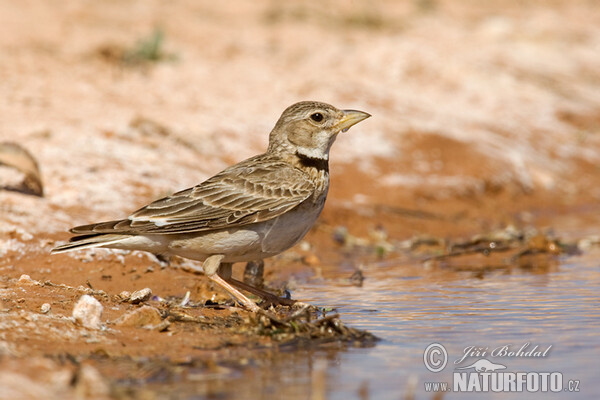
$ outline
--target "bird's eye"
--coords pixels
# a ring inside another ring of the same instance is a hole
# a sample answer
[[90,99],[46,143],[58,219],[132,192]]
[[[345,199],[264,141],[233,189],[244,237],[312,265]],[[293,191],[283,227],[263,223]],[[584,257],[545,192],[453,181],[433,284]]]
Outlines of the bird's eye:
[[322,113],[313,113],[310,117],[313,121],[317,122],[321,122],[322,121],[324,117]]

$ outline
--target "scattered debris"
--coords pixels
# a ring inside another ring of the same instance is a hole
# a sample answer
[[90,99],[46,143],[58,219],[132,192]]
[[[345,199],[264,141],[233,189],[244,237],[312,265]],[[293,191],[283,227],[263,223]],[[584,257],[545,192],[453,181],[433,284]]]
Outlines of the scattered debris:
[[191,294],[190,290],[189,292],[188,290],[184,296],[184,297],[181,301],[180,305],[181,307],[185,307],[189,302],[190,300]]
[[189,313],[185,310],[180,309],[177,307],[167,308],[167,316],[171,322],[182,322],[203,323],[210,324],[210,319],[202,315],[193,315]]
[[[440,266],[457,270],[463,270],[484,272],[490,270],[510,268],[514,266],[526,269],[553,269],[555,258],[560,255],[578,255],[580,251],[576,244],[566,243],[548,233],[541,233],[534,229],[524,230],[519,230],[512,226],[485,234],[478,234],[467,240],[449,241],[439,239],[435,240],[425,241],[418,239],[418,245],[411,245],[410,249],[415,252],[418,247],[420,254],[426,253],[423,261],[429,267]],[[426,251],[422,250],[423,244],[427,245]]]
[[101,316],[103,311],[103,307],[100,302],[93,297],[88,295],[82,295],[75,305],[73,311],[72,315],[76,323],[78,323],[87,328],[92,329],[99,329],[102,327],[101,320]]
[[345,226],[339,226],[332,229],[332,239],[343,247],[348,250],[355,250],[360,249],[367,253],[372,253],[381,258],[398,249],[393,244],[388,241],[388,235],[384,227],[379,224],[375,229],[371,230],[368,238],[364,238],[352,235]]
[[129,297],[128,301],[132,303],[133,304],[137,304],[146,301],[150,299],[152,295],[152,290],[149,288],[145,288],[140,290],[139,290],[132,293]]
[[164,331],[170,325],[169,321],[163,319],[158,309],[150,306],[143,306],[128,312],[114,321],[115,326],[135,327],[153,330]]
[[590,236],[579,240],[578,244],[577,242],[577,247],[581,249],[582,251],[591,249],[591,248],[596,246],[600,246],[600,236],[594,235],[595,236]]
[[388,241],[388,233],[382,225],[378,225],[376,228],[370,231],[371,242],[374,242],[376,254],[380,257],[383,257],[394,250],[394,246]]
[[131,293],[128,291],[122,291],[118,296],[121,300],[125,302],[125,301],[129,301],[130,297],[131,297]]
[[70,286],[65,284],[56,284],[48,280],[41,282],[33,280],[34,284],[39,286],[66,289],[66,290],[79,292],[90,295],[99,296],[108,299],[109,297],[105,291],[101,290],[95,290],[88,287],[81,286],[75,287]]
[[351,284],[358,287],[362,287],[365,278],[361,267],[360,267],[356,269],[356,271],[350,276],[349,280]]
[[259,320],[259,329],[260,333],[270,336],[274,339],[287,345],[315,345],[332,342],[347,343],[357,347],[366,347],[374,345],[379,338],[367,331],[349,327],[342,323],[339,314],[330,315],[315,319],[315,308],[306,304],[304,307],[283,318],[278,318],[271,314],[266,312],[260,315]]
[[134,304],[138,304],[142,302],[148,301],[152,296],[152,290],[149,288],[145,288],[131,293],[128,291],[122,291],[118,296],[119,299],[124,302],[128,302]]
[[[369,238],[363,238],[351,235],[346,227],[340,226],[332,229],[332,239],[346,249],[356,252],[360,250],[364,254],[373,254],[380,258],[396,253],[407,255],[412,258],[421,259],[427,266],[432,267],[436,265],[445,267],[473,269],[505,268],[512,265],[530,267],[532,262],[531,256],[540,256],[533,264],[545,263],[549,259],[563,254],[568,255],[579,254],[581,246],[591,246],[598,241],[593,238],[575,243],[566,243],[548,233],[539,232],[534,229],[518,229],[511,225],[505,228],[485,234],[478,234],[466,240],[449,240],[441,237],[427,236],[417,236],[409,240],[395,243],[389,240],[387,233],[383,226],[379,226],[370,232]],[[466,257],[485,256],[484,260],[479,259],[467,260]]]

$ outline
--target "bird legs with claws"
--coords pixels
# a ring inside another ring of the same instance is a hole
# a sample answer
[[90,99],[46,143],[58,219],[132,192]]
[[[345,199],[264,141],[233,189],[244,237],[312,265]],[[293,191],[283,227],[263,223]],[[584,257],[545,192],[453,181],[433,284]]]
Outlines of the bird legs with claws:
[[202,269],[204,273],[207,277],[227,291],[232,297],[252,312],[257,312],[261,309],[256,304],[256,303],[243,294],[240,290],[244,290],[257,296],[264,300],[269,305],[282,305],[291,306],[297,302],[289,299],[282,298],[232,278],[232,263],[222,263],[223,255],[212,255],[203,262]]
[[278,305],[291,306],[297,303],[295,300],[288,299],[280,297],[266,291],[253,286],[241,281],[232,278],[232,263],[222,263],[219,269],[218,274],[227,282],[238,289],[246,291],[261,298],[265,302],[267,306],[272,305]]

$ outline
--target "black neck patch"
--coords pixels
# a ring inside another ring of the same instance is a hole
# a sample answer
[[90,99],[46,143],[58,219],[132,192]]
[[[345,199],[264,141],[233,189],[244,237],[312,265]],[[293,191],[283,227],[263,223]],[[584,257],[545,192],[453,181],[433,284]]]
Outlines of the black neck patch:
[[321,171],[329,172],[328,160],[326,159],[315,158],[304,155],[296,151],[296,155],[299,159],[301,163],[304,167],[311,167]]

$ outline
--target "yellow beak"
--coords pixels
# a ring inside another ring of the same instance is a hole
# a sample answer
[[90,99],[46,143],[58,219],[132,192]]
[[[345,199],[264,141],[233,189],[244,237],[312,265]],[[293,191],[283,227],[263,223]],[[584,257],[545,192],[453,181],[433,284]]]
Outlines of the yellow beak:
[[361,111],[355,110],[342,110],[344,113],[344,115],[340,121],[336,125],[336,129],[345,133],[349,128],[371,116],[370,114]]

